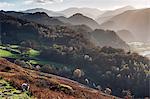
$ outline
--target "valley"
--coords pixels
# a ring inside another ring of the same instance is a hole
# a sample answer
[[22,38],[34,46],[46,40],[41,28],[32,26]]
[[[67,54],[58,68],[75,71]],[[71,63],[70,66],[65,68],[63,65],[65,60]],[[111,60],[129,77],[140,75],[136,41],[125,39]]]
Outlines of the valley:
[[[0,13],[0,98],[28,99],[122,99],[145,99],[146,97],[150,97],[149,83],[150,75],[150,42],[149,30],[150,8],[144,8],[138,9],[131,6],[127,6],[109,10],[102,10],[98,8],[76,7],[70,7],[70,8],[58,11],[49,10],[44,8],[35,8],[19,11],[11,10],[7,11],[1,10]],[[33,0],[32,2],[40,3],[44,4],[50,0]],[[26,91],[24,92],[23,84],[25,85]]]
[[130,43],[129,44],[129,45],[132,51],[136,52],[143,56],[148,57],[150,60],[150,44],[146,43],[136,42],[132,42]]

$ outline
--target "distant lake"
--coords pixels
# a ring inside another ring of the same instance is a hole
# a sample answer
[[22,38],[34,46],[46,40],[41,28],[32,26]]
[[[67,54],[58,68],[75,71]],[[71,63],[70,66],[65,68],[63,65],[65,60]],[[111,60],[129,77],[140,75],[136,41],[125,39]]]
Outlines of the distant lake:
[[142,51],[144,52],[140,52],[139,54],[150,59],[150,51]]
[[144,51],[142,52],[138,53],[143,56],[150,55],[150,51]]
[[150,60],[150,44],[149,43],[135,42],[132,42],[128,43],[131,48],[133,51],[134,52],[136,52],[145,57],[148,57]]

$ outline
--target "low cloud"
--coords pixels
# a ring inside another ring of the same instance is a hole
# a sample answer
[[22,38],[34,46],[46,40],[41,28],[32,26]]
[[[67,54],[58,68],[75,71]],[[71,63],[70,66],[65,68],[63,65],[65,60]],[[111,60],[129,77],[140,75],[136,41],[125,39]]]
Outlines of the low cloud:
[[50,4],[56,2],[63,2],[63,0],[25,0],[24,3],[26,4],[30,4],[34,3],[35,4]]
[[33,0],[38,3],[42,3],[55,2],[63,2],[63,0]]
[[0,9],[4,9],[3,10],[14,7],[16,5],[11,3],[5,2],[0,2]]

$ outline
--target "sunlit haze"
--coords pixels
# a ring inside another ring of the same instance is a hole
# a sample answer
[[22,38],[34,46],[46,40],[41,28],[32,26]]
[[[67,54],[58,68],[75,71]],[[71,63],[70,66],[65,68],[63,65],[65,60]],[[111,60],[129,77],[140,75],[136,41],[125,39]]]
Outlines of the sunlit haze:
[[67,8],[74,7],[84,7],[93,8],[97,8],[101,10],[106,10],[119,8],[125,6],[132,6],[136,8],[146,8],[150,7],[150,0],[0,0],[0,9],[3,10],[14,10],[18,11],[23,10],[34,8],[43,8],[51,10],[63,10]]

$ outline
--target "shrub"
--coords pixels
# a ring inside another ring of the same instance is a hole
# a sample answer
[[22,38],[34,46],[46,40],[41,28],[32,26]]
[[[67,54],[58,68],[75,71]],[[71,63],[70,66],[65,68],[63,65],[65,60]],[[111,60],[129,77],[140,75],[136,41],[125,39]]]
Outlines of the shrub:
[[53,67],[49,65],[46,65],[42,66],[40,70],[42,71],[40,72],[49,73],[56,73],[56,69]]

